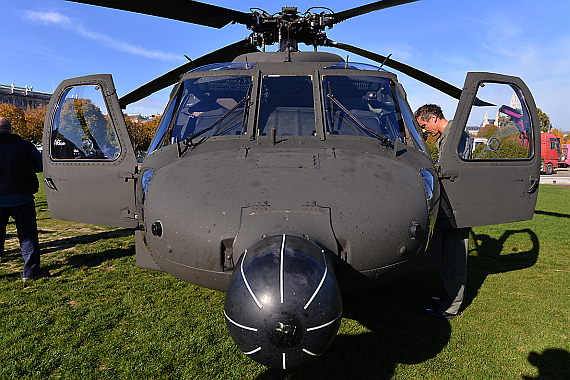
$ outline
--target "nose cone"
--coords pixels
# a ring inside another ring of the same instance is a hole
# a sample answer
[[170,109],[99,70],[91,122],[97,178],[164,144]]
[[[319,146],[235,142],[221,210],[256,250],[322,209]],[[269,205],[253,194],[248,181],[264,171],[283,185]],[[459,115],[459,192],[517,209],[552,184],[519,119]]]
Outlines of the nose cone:
[[329,268],[324,252],[318,246],[307,239],[289,235],[278,235],[265,238],[256,243],[241,256],[227,288],[224,311],[229,332],[240,349],[247,355],[256,361],[267,366],[286,369],[300,365],[323,353],[334,339],[341,321],[342,305],[340,291],[333,271]]

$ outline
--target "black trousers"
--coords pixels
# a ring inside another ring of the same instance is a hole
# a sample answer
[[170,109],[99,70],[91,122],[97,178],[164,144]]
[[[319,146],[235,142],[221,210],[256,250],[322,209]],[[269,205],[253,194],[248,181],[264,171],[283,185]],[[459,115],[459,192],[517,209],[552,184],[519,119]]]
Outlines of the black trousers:
[[0,252],[3,256],[4,250],[4,246],[6,235],[6,228],[10,215],[14,218],[16,224],[19,242],[24,261],[23,277],[31,277],[40,271],[40,253],[34,200],[23,205],[11,207],[0,207]]

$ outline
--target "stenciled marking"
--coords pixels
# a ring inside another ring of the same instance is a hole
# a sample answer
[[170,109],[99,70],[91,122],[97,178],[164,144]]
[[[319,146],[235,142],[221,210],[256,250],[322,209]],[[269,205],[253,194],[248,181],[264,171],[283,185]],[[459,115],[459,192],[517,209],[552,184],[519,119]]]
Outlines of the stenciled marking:
[[260,309],[262,308],[262,305],[257,298],[253,292],[245,276],[243,268],[243,264],[245,260],[247,252],[247,250],[245,250],[243,259],[241,263],[241,274],[247,288],[250,294]]
[[263,348],[259,347],[251,351],[247,352],[242,352],[246,355],[250,355],[255,353],[261,350]]
[[282,353],[282,361],[283,369],[286,369],[286,354],[284,353]]
[[280,296],[281,304],[285,303],[284,302],[284,288],[283,290],[284,284],[284,256],[285,238],[285,234],[283,234],[283,238],[282,243],[280,257]]
[[303,348],[302,351],[312,356],[321,356],[321,354],[317,354],[309,351]]
[[308,328],[307,327],[307,332],[312,331],[323,328],[327,326],[328,326],[336,321],[342,316],[343,312],[342,310],[341,313],[334,319],[322,325],[314,327]]
[[243,329],[249,330],[252,331],[257,332],[258,330],[257,328],[249,327],[238,323],[232,320],[227,314],[225,310],[224,309],[224,314],[225,318],[233,324]]
[[304,307],[304,309],[307,309],[320,290],[323,284],[328,273],[328,267],[326,264],[325,254],[324,250],[322,250],[323,258],[325,261],[325,271],[323,276],[318,286],[313,294],[309,300]]

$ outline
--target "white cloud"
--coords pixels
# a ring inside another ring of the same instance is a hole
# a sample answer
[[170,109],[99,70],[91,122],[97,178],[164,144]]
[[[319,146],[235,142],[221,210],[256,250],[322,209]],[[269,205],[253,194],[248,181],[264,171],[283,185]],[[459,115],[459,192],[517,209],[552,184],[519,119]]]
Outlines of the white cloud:
[[48,23],[57,24],[64,26],[69,25],[71,22],[68,17],[63,15],[56,12],[46,12],[26,11],[24,18],[29,21],[34,22],[38,22],[44,24],[50,24]]
[[47,12],[25,11],[25,19],[31,22],[58,26],[70,30],[83,37],[97,42],[108,48],[127,53],[128,54],[166,61],[180,61],[181,57],[178,55],[156,50],[152,50],[136,45],[131,44],[97,32],[92,31],[77,22],[73,22],[69,17],[56,12]]

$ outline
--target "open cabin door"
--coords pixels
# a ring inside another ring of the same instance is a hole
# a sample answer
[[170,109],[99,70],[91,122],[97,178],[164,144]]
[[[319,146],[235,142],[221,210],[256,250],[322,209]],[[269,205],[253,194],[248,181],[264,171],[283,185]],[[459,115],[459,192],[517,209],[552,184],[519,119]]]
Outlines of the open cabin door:
[[136,158],[131,144],[115,90],[111,74],[88,76],[66,80],[61,83],[51,98],[46,115],[43,138],[43,166],[46,195],[50,212],[52,218],[91,224],[122,227],[134,227],[138,224],[135,218],[134,181],[137,165]]
[[[540,169],[540,128],[537,110],[533,97],[521,78],[488,73],[468,73],[460,100],[455,114],[453,126],[442,150],[439,161],[441,182],[450,207],[447,211],[448,216],[454,216],[456,227],[469,227],[512,222],[532,219],[537,198]],[[466,126],[479,126],[483,127],[478,133],[479,138],[471,136],[472,150],[468,158],[458,153],[461,141],[466,137],[465,130]],[[475,97],[493,104],[488,106],[480,107],[473,107]]]

